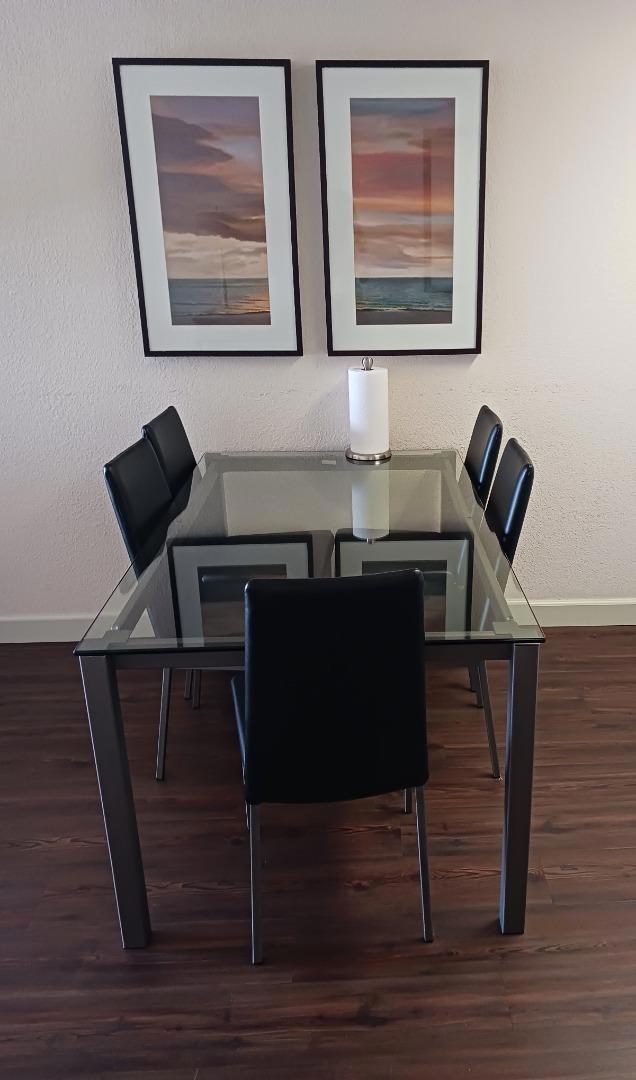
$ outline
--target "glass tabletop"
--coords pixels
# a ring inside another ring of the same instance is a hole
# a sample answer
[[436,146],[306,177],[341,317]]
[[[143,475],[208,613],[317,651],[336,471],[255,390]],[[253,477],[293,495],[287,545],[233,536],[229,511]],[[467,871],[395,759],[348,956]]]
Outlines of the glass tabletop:
[[325,577],[366,574],[417,566],[424,573],[426,638],[430,641],[484,641],[541,642],[544,637],[530,606],[476,498],[459,454],[453,450],[398,451],[383,464],[350,463],[342,452],[206,454],[77,647],[82,654],[243,649],[243,594],[246,581],[256,577]]

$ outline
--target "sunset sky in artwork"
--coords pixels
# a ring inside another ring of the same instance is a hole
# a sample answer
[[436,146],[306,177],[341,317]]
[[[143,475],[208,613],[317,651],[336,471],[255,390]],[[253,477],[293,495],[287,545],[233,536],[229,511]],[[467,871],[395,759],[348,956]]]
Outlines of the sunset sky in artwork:
[[430,98],[355,99],[350,101],[352,158],[355,277],[451,277],[453,249],[454,99]]
[[259,107],[259,97],[188,96],[151,96],[150,101],[156,155],[168,277],[200,279],[267,278],[267,263]]

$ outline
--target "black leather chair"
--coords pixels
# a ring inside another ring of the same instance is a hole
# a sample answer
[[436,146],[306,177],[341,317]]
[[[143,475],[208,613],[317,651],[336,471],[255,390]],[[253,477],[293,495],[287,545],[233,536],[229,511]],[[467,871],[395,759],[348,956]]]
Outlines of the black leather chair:
[[180,417],[174,406],[170,406],[142,428],[142,434],[153,447],[174,498],[190,477],[196,465],[196,461],[187,435]]
[[[104,466],[104,474],[109,494],[130,560],[135,561],[145,554],[145,549],[151,542],[154,533],[167,514],[172,498],[171,492],[158,459],[150,443],[141,438]],[[152,557],[152,552],[148,551],[148,556]]]
[[262,961],[260,873],[260,808],[262,803],[316,803],[364,798],[403,789],[408,810],[411,792],[415,789],[424,941],[432,940],[423,786],[428,778],[425,703],[425,657],[422,574],[417,569],[357,578],[298,580],[254,580],[247,584],[245,594],[245,673],[235,677],[232,683],[242,761],[250,841],[252,917],[252,963]]
[[[129,557],[140,572],[156,553],[164,540],[171,513],[172,495],[160,463],[150,442],[143,437],[104,466],[104,474],[109,494]],[[164,776],[165,749],[172,674],[168,667],[162,670],[162,684],[156,770],[156,780],[162,780]]]
[[[475,497],[480,507],[484,508],[490,491],[503,435],[503,424],[499,417],[487,406],[483,404],[477,416],[465,458],[465,469],[470,479]],[[482,700],[477,665],[469,669],[471,690],[477,694],[478,703],[481,707]],[[489,745],[491,746],[491,757],[494,736],[487,724]]]
[[465,467],[470,479],[477,499],[482,507],[485,506],[491,487],[502,439],[503,427],[501,419],[485,404],[479,411],[472,433],[465,460]]
[[[486,507],[485,514],[486,523],[495,534],[508,561],[512,565],[521,533],[534,481],[534,466],[529,456],[515,438],[509,440],[503,452]],[[477,695],[478,703],[484,710],[489,743],[493,777],[500,779],[500,770],[493,723],[486,664],[482,662],[471,671],[471,684]]]
[[[158,459],[173,497],[178,499],[181,494],[185,505],[190,491],[183,491],[196,466],[196,461],[191,445],[177,409],[173,405],[169,407],[142,427],[142,434],[152,446]],[[188,670],[185,675],[184,697],[192,700],[193,709],[200,706],[201,672]]]
[[485,515],[487,523],[497,536],[508,561],[512,564],[525,518],[534,480],[534,466],[529,456],[515,438],[509,440],[504,449],[487,505]]

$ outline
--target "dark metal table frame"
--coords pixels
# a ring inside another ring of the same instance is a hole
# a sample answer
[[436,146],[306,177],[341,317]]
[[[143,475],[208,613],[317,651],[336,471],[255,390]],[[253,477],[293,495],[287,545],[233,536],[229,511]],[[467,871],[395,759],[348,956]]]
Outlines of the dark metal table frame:
[[[212,649],[158,646],[145,648],[141,638],[130,651],[117,651],[117,638],[125,626],[134,627],[145,605],[143,588],[132,594],[110,643],[105,641],[104,650],[78,651],[123,944],[125,948],[147,947],[151,939],[151,926],[116,671],[123,669],[184,669],[238,671],[244,668],[244,648]],[[450,639],[426,638],[426,662],[447,667],[471,668],[483,661],[506,660],[509,665],[506,736],[504,817],[502,835],[499,911],[499,921],[502,934],[524,933],[530,836],[535,722],[540,640],[516,641],[502,633],[501,637],[491,636]],[[461,498],[455,476],[448,470],[448,493],[461,515]],[[481,565],[495,587],[498,581],[487,556]]]
[[[243,669],[243,650],[219,652],[180,649],[172,651],[137,652],[97,655],[80,654],[79,657],[122,938],[124,948],[146,947],[151,939],[151,927],[117,678],[118,669],[151,668],[196,669],[234,671]],[[427,644],[427,662],[453,667],[469,667],[483,660],[509,660],[509,685],[507,711],[504,818],[502,839],[499,920],[503,934],[519,934],[524,932],[530,835],[535,716],[540,643],[443,641]]]

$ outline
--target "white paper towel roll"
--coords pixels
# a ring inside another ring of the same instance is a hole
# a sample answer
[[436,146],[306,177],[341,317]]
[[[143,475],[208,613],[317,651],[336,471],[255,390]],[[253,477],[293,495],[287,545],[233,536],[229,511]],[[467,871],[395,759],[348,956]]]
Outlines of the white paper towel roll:
[[389,470],[378,466],[372,466],[368,468],[362,468],[352,475],[351,499],[352,503],[352,531],[357,538],[368,541],[377,540],[387,535],[390,529]]
[[386,454],[389,449],[388,369],[374,366],[369,370],[358,367],[349,369],[348,375],[350,429],[350,446],[353,453],[367,455]]

